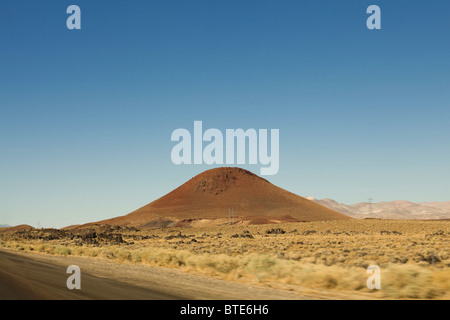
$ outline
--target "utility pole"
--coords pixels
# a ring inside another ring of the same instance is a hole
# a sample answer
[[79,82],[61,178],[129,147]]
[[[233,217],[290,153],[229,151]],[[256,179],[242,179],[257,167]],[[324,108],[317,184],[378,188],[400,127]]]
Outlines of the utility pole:
[[228,215],[229,225],[232,225],[234,221],[234,208],[228,208]]
[[372,202],[373,200],[370,196],[368,200],[369,206],[369,214],[372,215]]

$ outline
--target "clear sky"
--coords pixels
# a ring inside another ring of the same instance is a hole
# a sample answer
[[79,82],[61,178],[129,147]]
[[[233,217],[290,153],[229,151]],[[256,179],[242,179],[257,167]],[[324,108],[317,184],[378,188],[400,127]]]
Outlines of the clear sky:
[[[173,165],[169,154],[175,143],[170,141],[171,132],[179,127],[193,130],[193,120],[202,120],[204,128],[233,129],[263,128],[280,130],[280,169],[277,175],[264,177],[274,184],[303,196],[328,197],[347,204],[365,201],[370,197],[375,201],[405,200],[416,201],[450,201],[450,1],[347,0],[343,1],[232,0],[96,1],[73,0],[43,1],[1,0],[0,5],[0,223],[56,227],[99,220],[126,214],[158,198],[211,166],[201,165]],[[82,30],[68,30],[66,8],[72,4],[80,5]],[[368,30],[366,9],[371,3],[381,7],[381,30]],[[245,165],[246,169],[259,173],[260,165]]]

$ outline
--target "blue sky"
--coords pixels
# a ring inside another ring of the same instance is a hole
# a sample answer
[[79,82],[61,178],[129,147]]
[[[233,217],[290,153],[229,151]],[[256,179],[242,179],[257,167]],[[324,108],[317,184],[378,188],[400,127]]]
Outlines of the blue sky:
[[[450,131],[449,127],[450,109],[450,3],[446,1],[288,1],[284,0],[94,1],[37,1],[3,0],[0,6],[0,223],[59,227],[123,215],[156,199],[211,166],[172,164],[170,134],[177,128],[193,129],[193,120],[202,120],[205,129],[263,128],[280,130],[280,169],[277,175],[264,177],[277,185],[302,196],[329,197],[345,203],[373,200],[450,201]],[[72,4],[80,5],[82,15],[82,30],[68,30],[66,8]],[[368,30],[366,8],[373,3],[381,7],[382,30]],[[260,165],[245,165],[246,169],[259,173]]]

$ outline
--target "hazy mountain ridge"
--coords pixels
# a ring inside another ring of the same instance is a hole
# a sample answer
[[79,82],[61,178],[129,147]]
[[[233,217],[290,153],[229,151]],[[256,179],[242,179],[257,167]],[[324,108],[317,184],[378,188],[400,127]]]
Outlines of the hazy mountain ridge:
[[306,197],[307,199],[354,218],[374,218],[397,219],[416,219],[423,220],[446,219],[450,219],[450,201],[438,202],[424,202],[416,203],[402,200],[392,201],[385,201],[376,203],[362,202],[350,205],[347,205],[328,198],[322,199],[316,199],[312,197]]

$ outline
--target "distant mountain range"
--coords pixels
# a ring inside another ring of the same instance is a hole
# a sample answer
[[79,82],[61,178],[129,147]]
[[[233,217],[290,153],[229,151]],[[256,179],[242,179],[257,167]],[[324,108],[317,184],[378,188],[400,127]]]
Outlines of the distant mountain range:
[[0,224],[0,228],[11,227],[10,225],[4,224]]
[[396,219],[412,219],[425,220],[446,219],[450,219],[450,201],[440,202],[425,202],[415,203],[413,202],[400,200],[396,201],[372,203],[368,202],[362,202],[350,205],[347,205],[328,198],[319,200],[312,197],[306,197],[307,199],[354,218],[373,218]]

